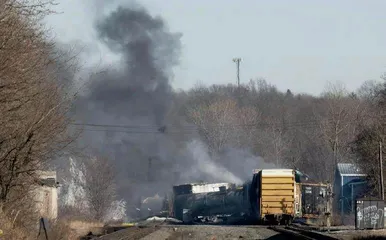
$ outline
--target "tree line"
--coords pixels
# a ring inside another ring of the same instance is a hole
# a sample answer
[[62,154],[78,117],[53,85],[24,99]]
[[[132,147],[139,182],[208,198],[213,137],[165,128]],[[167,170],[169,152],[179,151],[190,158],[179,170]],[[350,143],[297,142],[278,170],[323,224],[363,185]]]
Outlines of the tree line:
[[278,90],[276,86],[269,84],[265,79],[256,79],[240,86],[230,85],[197,86],[191,90],[177,93],[178,102],[183,102],[179,108],[188,119],[198,127],[200,134],[214,154],[221,152],[222,148],[230,145],[249,149],[269,162],[281,167],[296,168],[305,172],[317,180],[333,182],[336,165],[341,162],[358,164],[369,174],[370,180],[379,187],[379,143],[384,141],[384,131],[386,86],[383,81],[370,80],[363,83],[361,87],[352,93],[340,82],[328,83],[319,97],[306,94],[294,94],[289,89],[284,92]]
[[[385,142],[386,98],[386,84],[381,81],[366,81],[356,92],[349,92],[342,83],[330,83],[320,96],[293,93],[290,89],[283,92],[261,78],[239,86],[229,85],[196,86],[190,90],[174,92],[174,104],[170,112],[171,121],[182,119],[195,126],[201,139],[207,144],[211,154],[215,155],[220,153],[229,146],[249,150],[266,161],[281,167],[296,168],[321,181],[333,181],[333,175],[337,163],[344,162],[357,163],[367,172],[377,195],[379,182],[378,155],[379,142]],[[74,55],[62,51],[39,23],[51,11],[47,7],[51,2],[39,1],[24,1],[0,0],[0,217],[12,215],[15,209],[22,211],[24,216],[30,215],[36,218],[36,213],[32,213],[33,191],[39,179],[38,172],[52,167],[52,161],[71,148],[79,133],[68,130],[72,120],[70,110],[76,94],[67,86],[73,82],[77,66]],[[106,211],[115,200],[115,187],[113,170],[104,157],[97,157],[81,165],[85,175],[83,183],[90,209],[88,213],[92,219],[103,220]],[[26,222],[25,218],[15,220],[21,227]],[[106,190],[99,192],[101,186]]]

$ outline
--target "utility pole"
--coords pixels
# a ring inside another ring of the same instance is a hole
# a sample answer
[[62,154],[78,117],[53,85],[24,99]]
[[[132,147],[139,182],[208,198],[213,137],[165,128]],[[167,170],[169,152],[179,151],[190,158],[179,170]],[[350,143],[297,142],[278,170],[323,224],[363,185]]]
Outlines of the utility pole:
[[240,85],[240,66],[241,58],[233,58],[233,62],[237,63],[236,64],[237,70],[237,84],[239,88]]
[[379,144],[379,156],[380,178],[380,188],[381,198],[384,202],[384,189],[383,172],[383,168],[382,151],[382,141],[380,141]]
[[331,217],[332,211],[331,211],[333,196],[332,187],[330,183],[328,181],[327,185],[326,194],[327,201],[326,202],[326,213],[325,211],[326,221],[327,231],[330,232],[331,222]]
[[152,159],[153,161],[152,157],[149,157],[148,160],[148,169],[147,174],[148,182],[151,182],[153,180],[152,175],[152,171],[151,173],[152,167]]

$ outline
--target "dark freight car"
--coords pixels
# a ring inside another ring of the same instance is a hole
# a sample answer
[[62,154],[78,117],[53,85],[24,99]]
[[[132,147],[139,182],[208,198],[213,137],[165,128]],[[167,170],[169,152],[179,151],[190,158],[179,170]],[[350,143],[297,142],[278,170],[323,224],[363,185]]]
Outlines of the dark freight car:
[[[174,214],[176,218],[187,222],[194,221],[212,222],[216,219],[232,219],[239,220],[244,218],[244,217],[249,211],[248,197],[244,188],[232,189],[226,190],[224,189],[218,192],[201,193],[193,194],[183,194],[175,196],[174,205]],[[185,219],[188,215],[190,219]]]
[[325,210],[326,204],[326,200],[325,196],[326,196],[327,185],[321,184],[305,183],[301,183],[302,201],[301,200],[302,206],[302,213],[303,217],[308,218],[314,218],[319,216],[323,214]]
[[221,184],[204,184],[200,185],[194,184],[187,184],[173,187],[174,197],[172,211],[174,217],[185,222],[210,222],[222,220],[229,223],[235,221],[259,222],[274,223],[289,223],[294,218],[296,206],[300,204],[294,199],[297,196],[295,186],[295,171],[291,169],[265,169],[255,171],[253,175],[252,181],[245,182],[243,186],[238,187]]

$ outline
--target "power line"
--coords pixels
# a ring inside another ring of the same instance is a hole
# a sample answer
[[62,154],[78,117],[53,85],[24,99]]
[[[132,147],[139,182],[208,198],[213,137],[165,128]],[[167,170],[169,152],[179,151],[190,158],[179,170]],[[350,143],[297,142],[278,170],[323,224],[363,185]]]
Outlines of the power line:
[[[99,127],[103,127],[120,128],[136,128],[134,129],[143,128],[147,129],[150,128],[160,128],[159,125],[123,125],[107,124],[103,124],[85,123],[70,123],[70,125],[78,126],[82,126]],[[196,127],[194,126],[182,126],[185,127]],[[173,126],[173,125],[168,125],[169,126]],[[178,125],[174,125],[175,126],[177,126]]]
[[[121,130],[103,129],[93,129],[81,128],[77,128],[77,130],[89,132],[103,132],[110,133],[108,132],[117,133],[122,133],[139,134],[160,134],[163,132],[155,131],[129,131]],[[195,132],[193,131],[188,132],[186,131],[174,131],[170,132],[170,131],[166,133],[169,134],[190,134]]]
[[[320,121],[316,120],[308,120],[306,121],[294,121],[290,122],[264,123],[239,124],[222,124],[219,126],[219,124],[208,124],[208,126],[226,127],[258,127],[281,126],[288,127],[297,126],[316,125],[320,125]],[[156,130],[159,129],[159,125],[126,125],[104,124],[82,123],[70,123],[70,125],[79,126],[100,127],[117,128],[140,129]],[[173,127],[183,129],[198,129],[197,125],[187,125],[183,126],[170,124],[166,127]],[[351,121],[343,121],[346,123],[357,122],[355,119]],[[323,123],[329,124],[334,122],[331,120]]]
[[[272,123],[262,122],[258,123],[242,124],[219,124],[223,127],[239,127],[268,126],[275,126],[279,125],[292,126],[301,126],[305,124],[317,124],[321,123],[321,121],[316,119],[312,119],[310,120],[306,120],[292,121],[284,122],[280,121]],[[122,128],[134,128],[138,129],[159,128],[159,125],[128,125],[106,124],[83,123],[76,122],[74,123],[70,123],[70,125],[79,126],[101,127]],[[186,128],[197,128],[197,125],[194,124],[190,125],[182,125],[184,126],[173,124],[168,124],[167,127]],[[345,121],[340,121],[343,123],[348,123],[357,122],[357,120],[349,120]],[[323,121],[323,123],[327,123],[326,124],[335,122],[333,120],[329,120],[327,121]],[[216,125],[220,125],[218,124],[208,124],[211,126]]]
[[[138,134],[147,133],[151,134],[158,133],[164,133],[164,132],[173,134],[186,133],[194,133],[205,130],[196,125],[192,126],[188,126],[170,125],[161,128],[155,125],[120,125],[104,124],[82,123],[71,123],[70,125],[78,126],[83,127],[93,127],[91,128],[80,128],[77,130],[100,132],[106,132],[129,133]],[[262,129],[271,127],[276,128],[283,128],[289,130],[296,128],[315,128],[320,127],[320,122],[317,120],[309,120],[307,121],[296,121],[284,123],[267,123],[245,124],[224,124],[220,125],[216,124],[209,124],[209,127],[214,127],[218,129],[225,128],[223,129],[234,127],[242,127],[258,129]],[[346,121],[343,123],[357,122],[353,120],[354,121]],[[331,120],[325,123],[333,123]],[[163,131],[159,130],[162,129]]]
[[88,127],[100,127],[115,128],[132,129],[147,129],[151,130],[153,129],[157,129],[157,126],[153,125],[122,125],[106,124],[102,124],[84,123],[70,123],[70,125]]

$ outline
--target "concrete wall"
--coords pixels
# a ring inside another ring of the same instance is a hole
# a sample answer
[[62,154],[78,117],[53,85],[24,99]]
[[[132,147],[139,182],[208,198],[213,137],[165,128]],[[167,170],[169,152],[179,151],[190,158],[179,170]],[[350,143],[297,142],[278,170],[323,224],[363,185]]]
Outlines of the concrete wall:
[[[56,219],[58,214],[58,193],[57,189],[56,184],[47,184],[42,186],[40,184],[35,190],[35,197],[36,207],[39,212],[41,216],[39,217],[43,217],[49,219]],[[56,183],[56,173],[57,172],[53,171],[45,172],[40,172],[40,179],[43,180],[51,178],[55,179],[54,181],[50,181]]]

